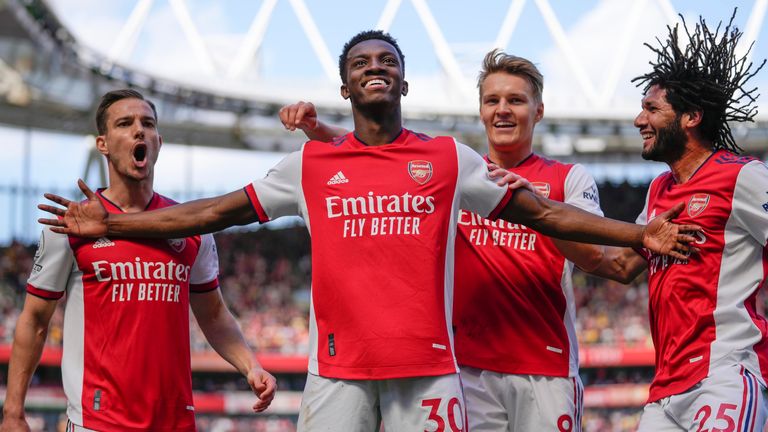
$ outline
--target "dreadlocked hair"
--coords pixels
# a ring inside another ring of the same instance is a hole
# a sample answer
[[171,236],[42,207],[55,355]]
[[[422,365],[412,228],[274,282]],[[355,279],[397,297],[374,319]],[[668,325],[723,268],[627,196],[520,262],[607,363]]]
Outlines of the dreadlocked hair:
[[712,142],[714,149],[725,149],[739,154],[742,150],[735,142],[728,122],[752,122],[758,110],[754,104],[759,96],[756,88],[748,89],[744,86],[766,63],[766,59],[752,72],[753,63],[747,60],[755,42],[752,42],[743,57],[737,59],[735,51],[743,33],[733,24],[736,13],[736,8],[720,36],[721,21],[713,33],[701,16],[692,33],[680,15],[688,42],[684,51],[680,48],[677,23],[673,28],[667,25],[668,37],[664,43],[656,37],[659,47],[644,44],[657,55],[656,60],[648,63],[654,68],[651,72],[633,79],[638,87],[644,85],[644,94],[655,84],[666,90],[666,99],[677,113],[703,111],[703,116],[700,130],[704,137]]

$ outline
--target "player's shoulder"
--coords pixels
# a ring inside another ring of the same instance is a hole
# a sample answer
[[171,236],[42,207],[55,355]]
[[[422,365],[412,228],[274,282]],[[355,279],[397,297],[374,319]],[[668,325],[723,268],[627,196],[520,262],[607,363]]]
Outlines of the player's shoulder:
[[179,204],[176,200],[161,194],[155,192],[153,197],[148,207],[149,208],[161,208],[173,206]]
[[533,153],[527,162],[529,163],[532,168],[544,175],[553,175],[563,181],[569,176],[573,175],[580,176],[589,176],[589,174],[585,168],[579,164],[568,163],[560,161],[537,154]]
[[761,162],[756,158],[751,156],[745,155],[738,155],[734,153],[724,150],[719,150],[714,154],[713,159],[714,164],[721,167],[732,166],[740,169],[739,167],[746,165],[752,162]]
[[567,163],[554,159],[535,153],[531,154],[531,163],[541,165],[539,166],[547,167],[565,169],[569,169],[575,165],[571,163]]

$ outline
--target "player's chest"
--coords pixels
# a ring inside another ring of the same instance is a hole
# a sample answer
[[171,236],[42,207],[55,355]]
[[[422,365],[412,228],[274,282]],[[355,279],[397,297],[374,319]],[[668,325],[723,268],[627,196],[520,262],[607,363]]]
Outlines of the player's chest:
[[697,187],[673,188],[668,188],[664,190],[658,190],[649,197],[647,220],[652,220],[658,215],[680,203],[684,204],[683,210],[673,221],[682,224],[693,224],[701,226],[708,236],[721,236],[724,231],[732,209],[732,188],[714,188],[703,185]]
[[413,210],[418,214],[422,209],[431,208],[439,202],[452,202],[456,189],[458,174],[457,156],[454,148],[441,146],[448,151],[440,152],[432,149],[421,148],[399,148],[376,151],[369,149],[340,151],[307,155],[303,161],[302,178],[302,187],[309,204],[315,202],[322,207],[333,206],[336,201],[345,200],[367,207],[397,209],[401,212],[409,212]]
[[178,283],[188,283],[191,270],[198,253],[199,243],[193,238],[134,240],[103,237],[98,239],[78,242],[73,246],[76,262],[86,281],[107,282],[121,280],[127,281],[162,280]]

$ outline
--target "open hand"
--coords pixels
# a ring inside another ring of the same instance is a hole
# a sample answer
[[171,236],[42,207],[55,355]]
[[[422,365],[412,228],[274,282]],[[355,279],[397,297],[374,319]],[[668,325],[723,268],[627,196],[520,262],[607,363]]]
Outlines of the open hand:
[[80,178],[77,184],[86,197],[86,201],[80,202],[75,202],[54,194],[46,193],[44,197],[66,208],[42,204],[38,205],[39,209],[59,217],[50,219],[44,218],[38,219],[39,223],[51,226],[52,231],[63,234],[95,238],[105,236],[107,232],[107,221],[108,213],[97,196]]
[[696,241],[692,233],[702,231],[702,228],[697,225],[679,225],[672,222],[672,219],[678,215],[684,207],[685,203],[680,203],[671,209],[659,215],[649,223],[645,227],[643,235],[643,246],[652,251],[659,254],[666,255],[682,260],[686,260],[691,253],[699,251],[694,247],[690,245]]
[[254,393],[259,399],[253,406],[254,412],[262,412],[268,408],[274,398],[277,386],[275,377],[260,367],[253,367],[248,373],[247,380]]
[[503,168],[493,163],[488,163],[489,175],[490,179],[497,179],[496,183],[500,186],[504,186],[507,185],[510,189],[514,190],[522,188],[530,190],[532,192],[537,193],[537,191],[529,181],[525,178]]

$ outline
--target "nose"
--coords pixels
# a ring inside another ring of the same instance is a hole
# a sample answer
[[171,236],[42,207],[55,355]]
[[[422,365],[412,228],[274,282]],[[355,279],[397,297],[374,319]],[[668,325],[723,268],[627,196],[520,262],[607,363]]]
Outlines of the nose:
[[145,130],[144,126],[141,121],[136,121],[134,127],[134,137],[137,138],[144,138],[145,134]]
[[502,115],[506,115],[510,113],[511,113],[511,106],[506,100],[502,99],[498,102],[497,109],[497,113]]
[[384,70],[382,63],[377,59],[375,57],[368,62],[367,67],[365,71],[366,74],[373,73],[378,73]]
[[641,129],[646,125],[648,124],[646,114],[645,116],[645,112],[643,109],[636,117],[633,122],[634,126],[640,129]]

